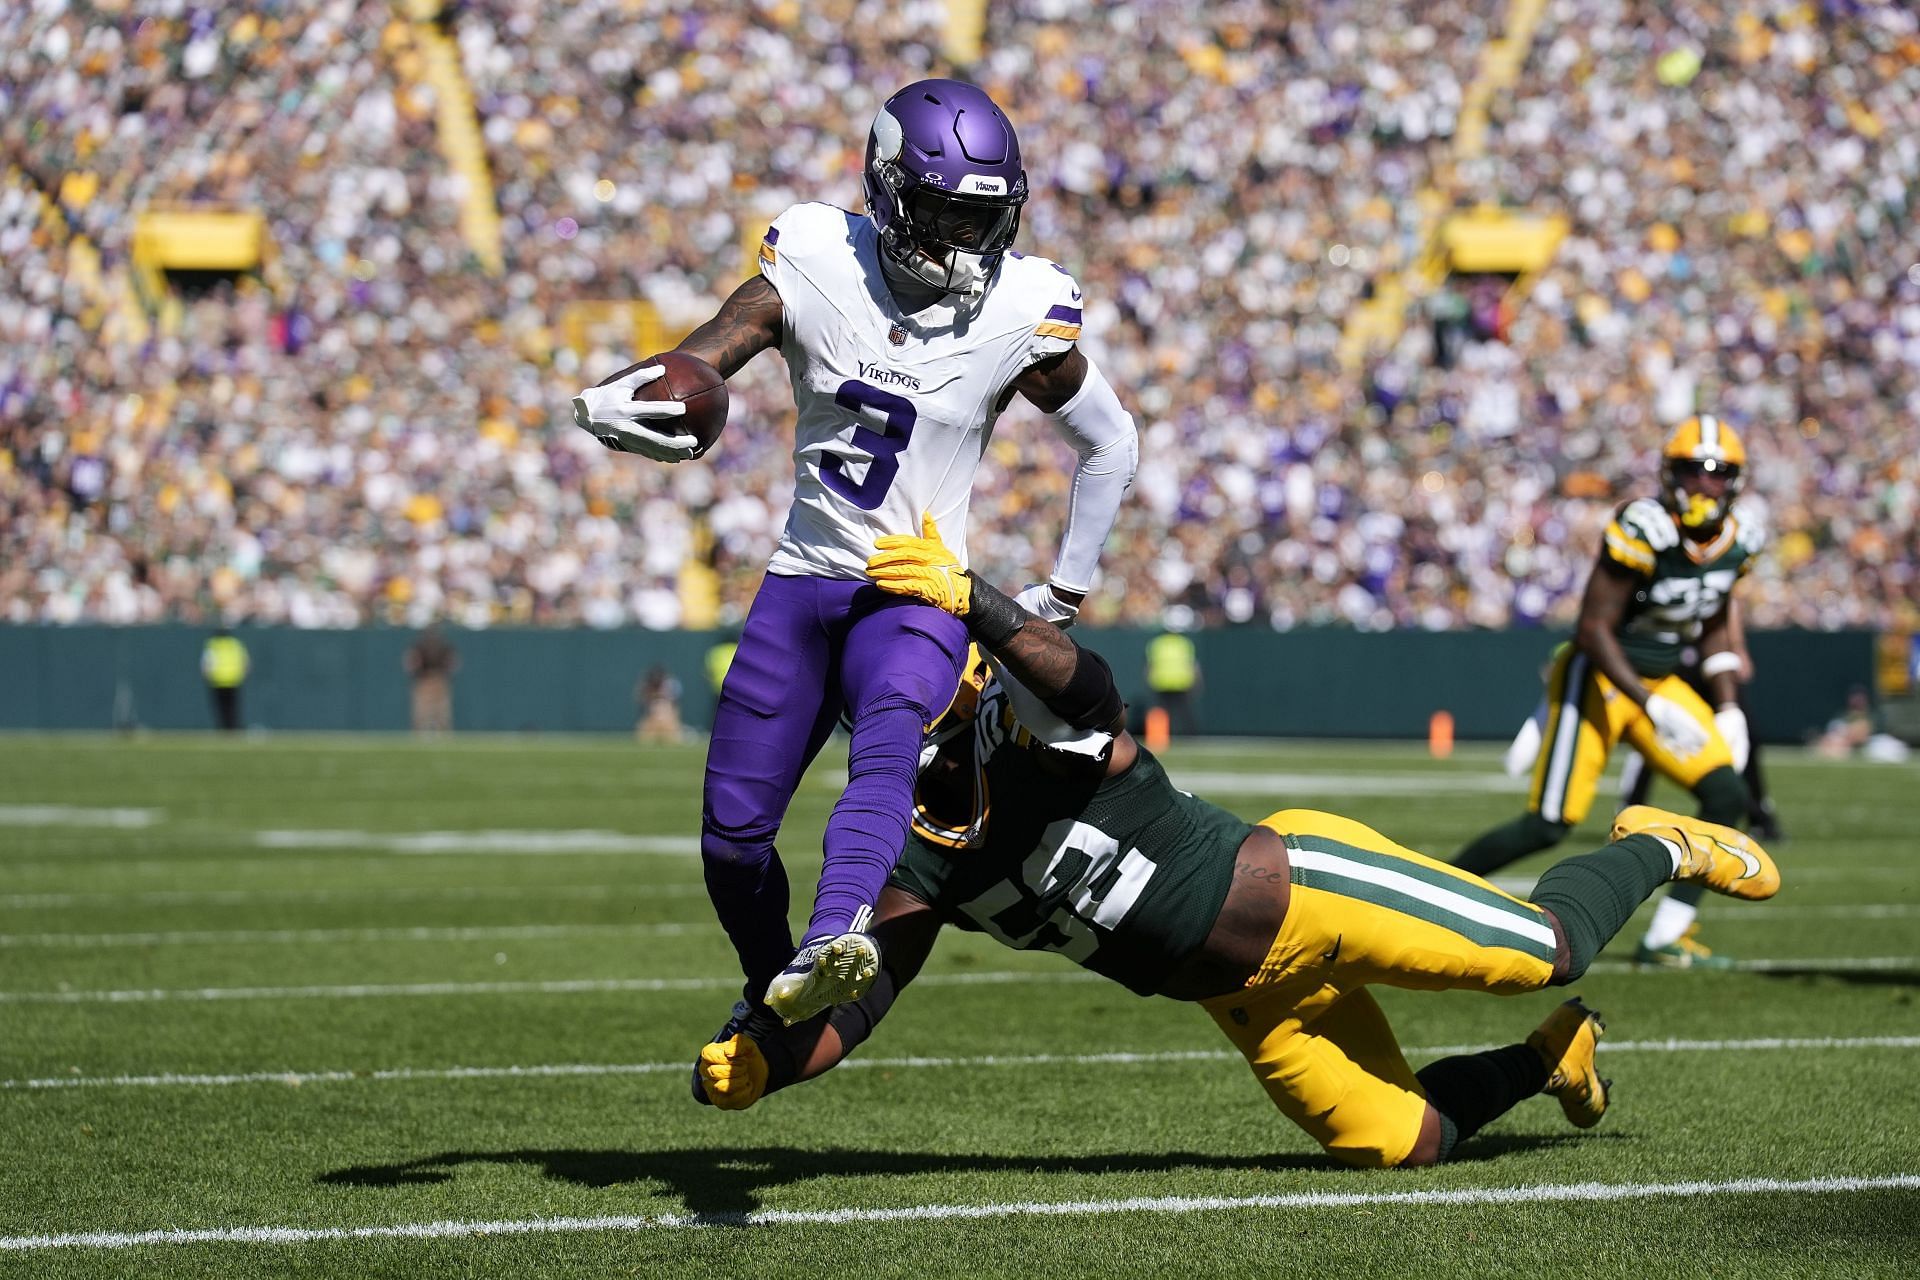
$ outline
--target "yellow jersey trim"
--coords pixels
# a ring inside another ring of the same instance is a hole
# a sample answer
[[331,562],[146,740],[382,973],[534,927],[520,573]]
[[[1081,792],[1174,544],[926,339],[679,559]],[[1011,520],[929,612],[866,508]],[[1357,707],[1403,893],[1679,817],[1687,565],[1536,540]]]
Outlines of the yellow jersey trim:
[[1650,544],[1626,532],[1617,520],[1608,526],[1605,533],[1606,550],[1614,560],[1629,568],[1645,573],[1651,573],[1655,570],[1656,556]]

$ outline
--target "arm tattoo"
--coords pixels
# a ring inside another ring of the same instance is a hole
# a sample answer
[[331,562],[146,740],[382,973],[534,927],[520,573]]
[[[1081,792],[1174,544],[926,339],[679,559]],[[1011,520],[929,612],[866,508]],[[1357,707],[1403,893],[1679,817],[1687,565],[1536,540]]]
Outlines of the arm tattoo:
[[1015,378],[1012,385],[1043,412],[1053,413],[1061,409],[1079,392],[1086,375],[1087,360],[1076,345],[1059,355],[1045,358],[1028,367]]
[[781,342],[784,323],[784,310],[779,294],[765,277],[755,275],[737,287],[711,319],[694,330],[676,349],[707,361],[725,378],[730,378],[756,354]]
[[1077,646],[1064,632],[1042,619],[1029,618],[1005,643],[990,648],[994,655],[1016,679],[1042,701],[1060,696],[1068,688],[1079,661]]

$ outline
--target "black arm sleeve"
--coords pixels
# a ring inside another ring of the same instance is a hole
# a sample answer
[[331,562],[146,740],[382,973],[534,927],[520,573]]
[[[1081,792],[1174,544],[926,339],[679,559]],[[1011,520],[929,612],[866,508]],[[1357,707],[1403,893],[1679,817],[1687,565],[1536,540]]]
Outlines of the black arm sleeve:
[[839,1037],[844,1057],[865,1041],[890,1008],[899,991],[899,985],[892,970],[884,965],[866,994],[860,999],[851,1003],[834,1006],[829,1013],[828,1021]]
[[965,620],[970,631],[989,648],[997,648],[1009,641],[1032,616],[1025,608],[990,584],[968,572],[972,582],[970,609]]
[[1044,700],[1047,707],[1072,727],[1083,729],[1107,729],[1123,715],[1124,707],[1109,666],[1099,654],[1076,644],[1077,663],[1066,687],[1056,696]]

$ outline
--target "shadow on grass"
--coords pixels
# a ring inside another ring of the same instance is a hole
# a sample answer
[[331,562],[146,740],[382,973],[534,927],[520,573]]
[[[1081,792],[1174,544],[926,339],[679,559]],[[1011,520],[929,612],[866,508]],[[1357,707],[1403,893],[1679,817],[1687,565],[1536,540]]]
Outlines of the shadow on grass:
[[[745,1215],[760,1208],[762,1193],[781,1186],[829,1177],[1001,1172],[1098,1175],[1187,1170],[1353,1172],[1324,1156],[1290,1153],[1243,1157],[1191,1152],[1123,1153],[1083,1156],[991,1155],[764,1147],[665,1150],[653,1152],[623,1150],[529,1149],[493,1152],[451,1151],[390,1164],[353,1166],[320,1174],[316,1180],[324,1184],[367,1187],[401,1187],[450,1181],[457,1166],[480,1163],[535,1166],[547,1177],[596,1188],[652,1183],[683,1201],[689,1214],[714,1225],[740,1225]],[[1489,1160],[1507,1152],[1548,1148],[1592,1137],[1497,1135],[1471,1141],[1455,1158],[1461,1161]]]
[[1879,986],[1920,986],[1920,969],[1878,969],[1827,967],[1815,962],[1803,965],[1780,966],[1750,971],[1769,979],[1793,979],[1826,978],[1850,985]]

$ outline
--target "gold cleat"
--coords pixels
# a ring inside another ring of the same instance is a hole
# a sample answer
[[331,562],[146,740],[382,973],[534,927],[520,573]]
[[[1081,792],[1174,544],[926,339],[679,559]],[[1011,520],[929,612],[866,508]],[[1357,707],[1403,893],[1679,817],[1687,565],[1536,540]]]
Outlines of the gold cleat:
[[1526,1044],[1540,1055],[1550,1071],[1542,1091],[1558,1098],[1568,1121],[1578,1128],[1591,1128],[1599,1122],[1607,1108],[1611,1082],[1598,1076],[1595,1061],[1597,1042],[1604,1033],[1605,1023],[1576,997],[1563,1003],[1527,1038]]
[[1616,841],[1633,834],[1647,834],[1670,841],[1681,849],[1681,865],[1671,878],[1679,882],[1699,883],[1719,894],[1750,900],[1762,900],[1772,897],[1780,888],[1781,876],[1772,858],[1749,836],[1729,827],[1644,805],[1636,805],[1619,812],[1610,837]]
[[880,952],[872,936],[859,932],[850,932],[804,947],[769,985],[763,1001],[788,1026],[810,1019],[832,1005],[850,1003],[864,996],[879,972]]

